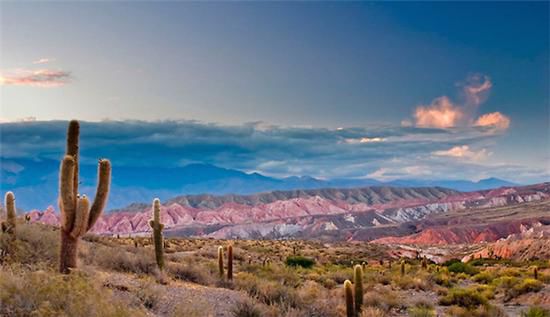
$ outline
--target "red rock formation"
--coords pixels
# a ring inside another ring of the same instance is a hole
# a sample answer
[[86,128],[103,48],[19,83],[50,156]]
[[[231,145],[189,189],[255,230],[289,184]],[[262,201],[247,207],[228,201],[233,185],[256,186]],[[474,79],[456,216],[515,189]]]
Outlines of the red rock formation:
[[[275,230],[276,234],[285,235],[290,231],[294,232],[298,229],[306,230],[312,237],[320,232],[336,232],[341,229],[382,226],[381,222],[398,224],[404,222],[422,219],[431,214],[461,210],[510,205],[528,201],[544,200],[550,198],[550,182],[536,185],[463,193],[435,188],[408,189],[379,187],[359,189],[334,189],[267,193],[254,196],[226,196],[220,197],[207,195],[191,196],[175,199],[161,208],[162,221],[167,230],[185,227],[204,228],[226,226],[237,226],[243,237],[249,232],[261,228],[260,232],[268,233]],[[452,230],[430,227],[419,234],[401,238],[385,238],[377,241],[381,243],[451,243],[492,241],[518,231],[518,227],[513,225],[509,228],[501,225],[493,228],[457,227]],[[149,207],[143,207],[143,211],[135,212],[121,211],[105,214],[97,222],[92,231],[101,234],[120,234],[149,232],[148,222],[150,215]],[[32,221],[37,221],[53,225],[58,224],[59,220],[52,207],[43,212],[34,211],[30,212]],[[372,212],[369,223],[355,224],[353,214]],[[340,215],[340,219],[311,223],[311,217]],[[211,236],[222,237],[236,233],[227,227]],[[350,237],[354,235],[348,232],[343,235]],[[458,223],[465,219],[455,218]]]

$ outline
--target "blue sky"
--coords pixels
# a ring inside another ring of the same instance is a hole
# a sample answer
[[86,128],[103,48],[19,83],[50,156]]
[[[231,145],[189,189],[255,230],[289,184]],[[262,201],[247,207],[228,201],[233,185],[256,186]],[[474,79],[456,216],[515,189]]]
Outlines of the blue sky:
[[[405,177],[473,179],[496,176],[523,182],[546,181],[550,177],[549,48],[549,2],[517,3],[358,3],[310,2],[288,3],[193,3],[185,2],[18,3],[2,2],[0,6],[0,118],[3,122],[2,157],[15,158],[17,152],[6,147],[32,147],[37,158],[57,153],[44,145],[24,145],[7,137],[16,129],[29,128],[20,120],[34,118],[39,121],[77,119],[99,122],[95,126],[119,124],[150,132],[149,141],[156,139],[172,164],[200,161],[273,175],[306,174],[321,177]],[[152,143],[139,144],[127,152],[113,153],[107,146],[133,139],[115,129],[104,140],[106,152],[131,165],[131,154]],[[165,136],[189,143],[213,142],[219,146],[189,158],[181,144],[168,147],[162,141]],[[281,152],[268,154],[253,142],[277,145]],[[215,127],[215,142],[195,132]],[[164,126],[179,125],[177,129],[166,131],[161,120],[181,120],[164,122]],[[228,150],[237,144],[249,154]],[[223,137],[226,130],[246,133]],[[154,158],[146,164],[161,164]],[[29,135],[42,130],[33,127]],[[307,136],[296,141],[296,134]]]

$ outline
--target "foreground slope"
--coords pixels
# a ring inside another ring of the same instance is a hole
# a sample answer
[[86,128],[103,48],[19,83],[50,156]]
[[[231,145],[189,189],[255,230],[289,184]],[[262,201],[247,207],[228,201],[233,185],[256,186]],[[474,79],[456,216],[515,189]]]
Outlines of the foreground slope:
[[[16,241],[17,248],[8,255],[0,257],[0,316],[167,316],[255,316],[278,317],[312,316],[335,317],[345,316],[345,302],[342,289],[344,280],[353,278],[353,263],[363,263],[364,315],[401,317],[410,316],[518,316],[527,312],[543,312],[550,308],[550,268],[547,261],[502,261],[492,258],[477,259],[466,265],[424,263],[418,258],[404,258],[403,274],[393,249],[384,245],[354,242],[324,243],[309,241],[284,241],[189,239],[166,239],[166,265],[164,273],[160,274],[156,267],[153,247],[149,237],[121,238],[87,235],[82,242],[79,254],[80,268],[67,275],[57,273],[57,255],[59,244],[59,228],[38,224],[25,224],[22,220],[18,225]],[[219,275],[216,256],[218,246],[226,247],[233,244],[234,256],[234,279],[230,281]],[[296,259],[311,259],[312,267],[288,266],[292,257]],[[539,266],[537,278],[533,278],[533,265]]]

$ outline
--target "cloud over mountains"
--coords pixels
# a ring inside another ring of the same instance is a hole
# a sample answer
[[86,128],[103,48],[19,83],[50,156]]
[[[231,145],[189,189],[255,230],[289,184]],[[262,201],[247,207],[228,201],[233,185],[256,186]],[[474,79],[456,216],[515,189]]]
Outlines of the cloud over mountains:
[[[84,164],[94,164],[99,157],[111,158],[114,166],[151,167],[159,166],[176,167],[194,163],[204,163],[251,172],[255,171],[274,176],[308,175],[320,178],[361,177],[374,176],[383,179],[421,177],[436,179],[445,178],[477,179],[489,176],[496,176],[523,182],[522,175],[535,175],[544,171],[527,167],[508,165],[504,162],[486,162],[480,159],[488,156],[490,151],[485,149],[498,135],[476,126],[447,129],[393,126],[352,127],[335,129],[273,126],[257,123],[230,126],[190,121],[103,121],[99,122],[82,122],[81,155]],[[59,159],[64,149],[66,121],[32,121],[0,124],[2,155],[4,162],[13,159]]]

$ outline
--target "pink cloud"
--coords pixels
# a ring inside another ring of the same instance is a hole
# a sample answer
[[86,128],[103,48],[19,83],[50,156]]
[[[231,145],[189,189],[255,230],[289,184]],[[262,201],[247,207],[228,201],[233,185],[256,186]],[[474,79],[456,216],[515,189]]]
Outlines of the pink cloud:
[[491,127],[500,130],[504,130],[508,129],[511,119],[510,121],[509,117],[499,112],[495,112],[491,113],[485,114],[478,118],[475,122],[475,126],[487,127]]
[[493,85],[489,77],[485,75],[476,74],[468,77],[466,86],[464,85],[463,89],[466,99],[466,105],[477,107],[486,100],[491,89]]
[[[449,128],[456,127],[487,126],[494,127],[497,131],[504,131],[510,126],[510,118],[498,112],[485,114],[475,120],[475,115],[480,105],[487,99],[488,95],[492,88],[493,84],[488,76],[477,74],[468,77],[465,84],[461,84],[464,97],[462,103],[453,102],[448,96],[442,96],[435,99],[428,105],[421,105],[417,107],[414,112],[414,125],[418,127],[429,128]],[[407,123],[413,123],[408,120],[401,121]]]
[[71,79],[71,73],[64,71],[43,69],[37,70],[30,70],[20,69],[9,74],[4,74],[0,75],[0,85],[16,85],[23,86],[46,87],[56,87],[64,85]]
[[416,126],[423,127],[445,128],[454,127],[461,121],[464,116],[462,109],[452,103],[448,97],[444,96],[436,99],[428,106],[421,106],[417,107],[414,114]]

